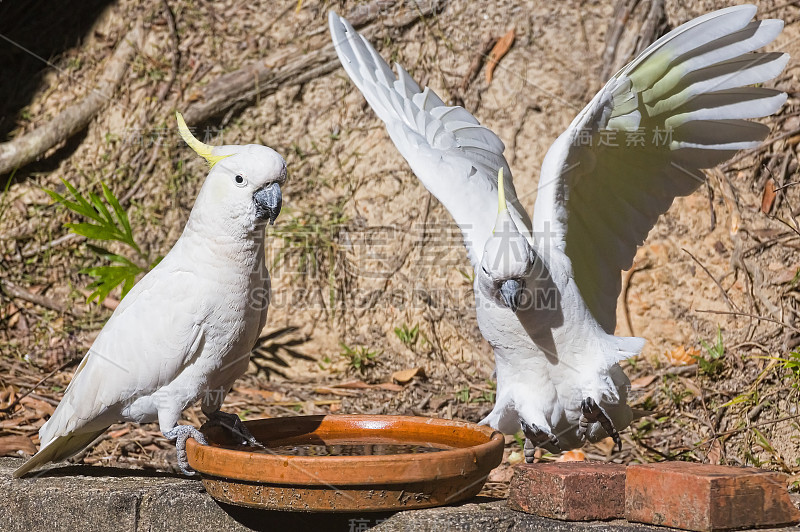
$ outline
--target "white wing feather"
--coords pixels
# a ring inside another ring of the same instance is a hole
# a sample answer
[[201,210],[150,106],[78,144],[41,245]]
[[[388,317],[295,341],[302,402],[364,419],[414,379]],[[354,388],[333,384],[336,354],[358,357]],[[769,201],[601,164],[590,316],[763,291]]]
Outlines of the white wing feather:
[[520,231],[530,237],[531,224],[528,215],[519,204],[508,165],[503,155],[504,144],[493,132],[482,126],[471,114],[461,107],[448,106],[429,88],[421,89],[400,65],[396,65],[397,77],[365,38],[358,34],[346,20],[331,12],[328,20],[335,48],[345,71],[386,126],[391,138],[416,175],[427,189],[444,205],[460,228],[473,266],[478,264],[486,241],[490,236],[497,210],[497,175],[500,168],[504,170],[506,196],[510,211]]
[[751,21],[757,8],[744,5],[713,12],[685,24],[656,41],[637,58],[615,75],[585,108],[547,152],[542,170],[533,220],[534,238],[539,246],[554,246],[566,252],[572,262],[574,278],[589,309],[608,333],[614,332],[616,302],[621,285],[620,271],[630,267],[636,251],[659,216],[667,210],[676,196],[688,195],[706,180],[700,169],[712,167],[731,157],[737,150],[757,147],[770,131],[766,126],[744,120],[774,114],[786,100],[786,94],[766,88],[743,87],[772,79],[780,73],[789,59],[786,54],[752,52],[774,40],[784,26],[781,20]]
[[[199,309],[191,307],[185,295],[196,289],[194,278],[170,266],[175,253],[170,252],[157,267],[132,288],[109,320],[82,361],[55,412],[39,432],[42,448],[56,438],[70,434],[101,430],[116,422],[122,408],[137,397],[146,396],[173,381],[182,370],[187,367],[202,346],[202,330],[198,322]],[[182,275],[187,277],[186,282],[182,282]]]

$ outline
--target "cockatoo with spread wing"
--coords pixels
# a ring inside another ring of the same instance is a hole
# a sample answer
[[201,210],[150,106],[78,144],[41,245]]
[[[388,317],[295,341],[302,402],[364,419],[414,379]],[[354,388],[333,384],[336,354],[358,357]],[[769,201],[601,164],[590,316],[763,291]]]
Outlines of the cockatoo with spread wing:
[[204,436],[194,427],[177,424],[183,410],[202,399],[202,409],[210,421],[228,426],[244,439],[257,444],[236,415],[222,412],[220,407],[233,382],[247,370],[251,350],[265,324],[270,295],[270,279],[265,263],[265,226],[277,218],[282,202],[280,186],[286,180],[286,161],[272,149],[261,145],[231,145],[212,147],[195,139],[178,113],[179,131],[189,145],[212,166],[191,212],[182,235],[161,262],[135,285],[118,306],[81,362],[52,417],[40,429],[41,450],[13,474],[18,477],[47,462],[63,460],[85,448],[113,423],[128,421],[143,423],[157,421],[164,436],[176,441],[179,468],[190,475],[184,443],[190,436],[205,444]]
[[346,20],[331,12],[328,25],[342,66],[388,129],[389,135],[422,183],[447,209],[461,229],[475,274],[474,289],[479,327],[495,352],[497,384],[496,405],[483,422],[509,434],[524,429],[528,461],[537,445],[556,452],[610,436],[621,446],[618,431],[628,426],[633,415],[625,400],[629,381],[617,362],[640,353],[644,339],[614,336],[617,297],[621,286],[621,271],[631,266],[637,247],[677,196],[691,194],[706,179],[700,169],[714,166],[730,158],[738,150],[756,147],[768,135],[769,127],[746,120],[771,115],[787,100],[784,92],[755,86],[780,74],[789,59],[786,54],[753,52],[773,41],[783,28],[781,20],[752,21],[757,8],[745,4],[713,12],[680,26],[652,44],[607,83],[548,150],[542,166],[532,220],[518,201],[500,139],[463,108],[447,106],[429,87],[422,90],[399,64],[396,76],[377,52]]

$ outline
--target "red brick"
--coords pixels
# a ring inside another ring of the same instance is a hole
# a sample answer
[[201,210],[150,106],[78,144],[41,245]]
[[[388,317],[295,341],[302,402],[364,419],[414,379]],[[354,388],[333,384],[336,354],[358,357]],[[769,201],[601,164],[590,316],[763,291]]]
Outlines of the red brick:
[[668,526],[697,531],[708,531],[793,524],[800,521],[800,512],[791,502],[786,486],[786,478],[783,474],[757,469],[682,462],[665,462],[654,464],[633,465],[628,468],[626,484],[626,518],[631,521]]
[[615,519],[624,517],[625,508],[625,483],[626,469],[624,465],[600,462],[563,462],[554,463],[520,464],[516,466],[510,486],[508,504],[510,508],[545,517],[574,521]]

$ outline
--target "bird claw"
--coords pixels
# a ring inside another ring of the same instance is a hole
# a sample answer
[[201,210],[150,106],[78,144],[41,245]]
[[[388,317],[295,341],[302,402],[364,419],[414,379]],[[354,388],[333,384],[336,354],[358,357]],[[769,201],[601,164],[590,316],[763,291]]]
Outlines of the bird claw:
[[188,425],[177,425],[163,434],[167,439],[175,441],[178,464],[178,466],[182,473],[188,476],[194,476],[198,474],[189,465],[186,450],[186,442],[189,438],[193,438],[199,443],[203,445],[208,445],[207,441],[205,437],[199,430],[192,426]]
[[211,426],[216,425],[223,427],[232,433],[235,437],[239,437],[242,444],[248,444],[255,447],[265,448],[250,432],[241,420],[238,415],[218,410],[208,415],[207,425]]
[[619,433],[608,415],[602,407],[590,396],[581,401],[581,416],[579,420],[578,435],[583,439],[590,423],[599,422],[602,427],[613,440],[621,452],[622,448],[622,442]]
[[540,447],[549,444],[558,448],[559,444],[558,438],[553,434],[547,430],[536,425],[532,425],[520,419],[521,426],[526,438],[523,449],[524,458],[526,463],[534,463],[536,447]]

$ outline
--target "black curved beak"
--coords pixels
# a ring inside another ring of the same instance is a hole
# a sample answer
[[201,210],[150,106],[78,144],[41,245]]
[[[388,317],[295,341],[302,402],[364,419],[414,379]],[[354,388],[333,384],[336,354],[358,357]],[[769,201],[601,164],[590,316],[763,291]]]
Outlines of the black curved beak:
[[256,213],[259,218],[269,221],[269,225],[273,225],[281,210],[282,202],[282,196],[280,186],[276,181],[270,184],[261,188],[254,193],[253,197],[256,207]]
[[505,305],[513,311],[511,312],[516,312],[519,307],[521,296],[523,286],[521,282],[513,279],[510,279],[503,282],[500,288],[500,293]]

